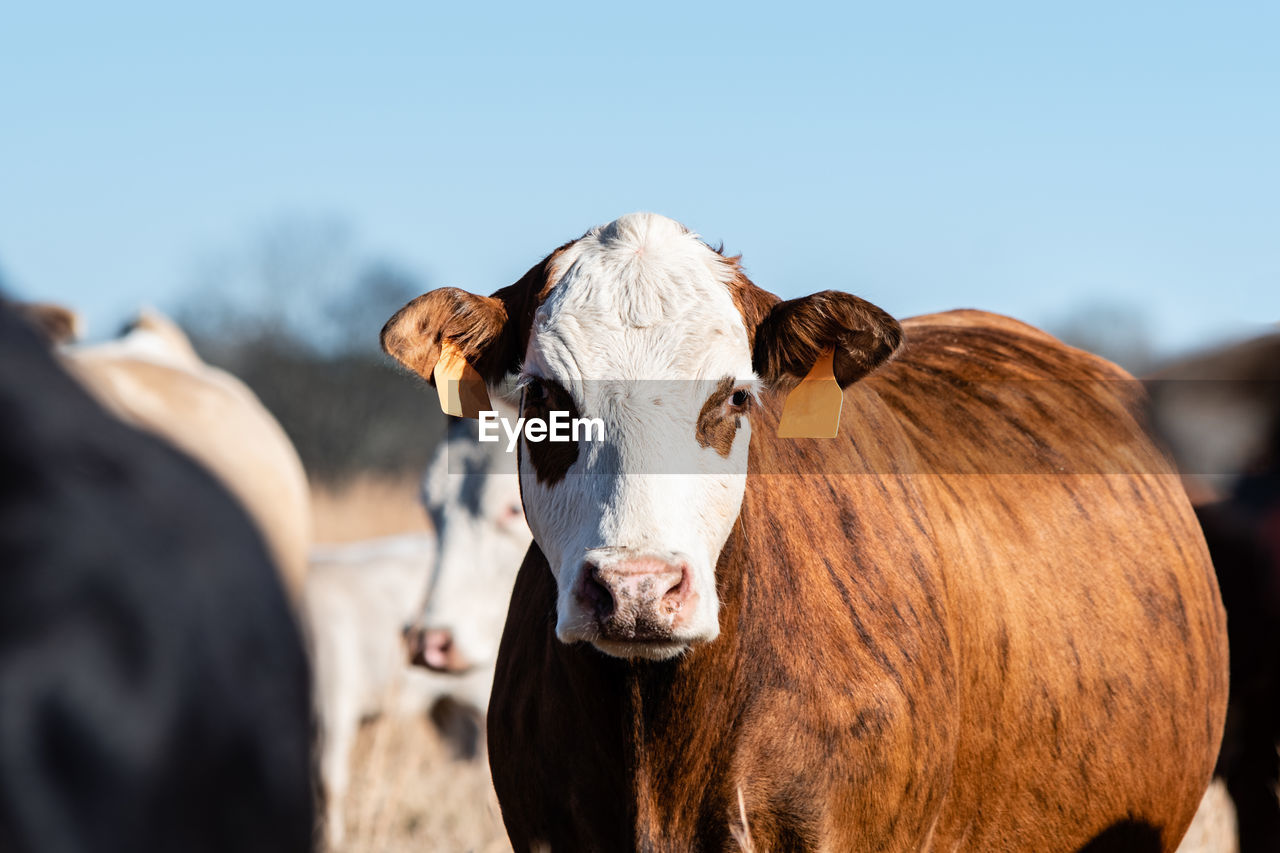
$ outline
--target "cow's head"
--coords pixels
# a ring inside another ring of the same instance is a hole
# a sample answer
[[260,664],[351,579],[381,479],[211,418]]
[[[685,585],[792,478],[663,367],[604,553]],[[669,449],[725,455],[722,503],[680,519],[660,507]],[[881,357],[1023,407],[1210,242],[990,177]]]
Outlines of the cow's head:
[[796,383],[826,348],[835,348],[835,375],[843,388],[873,370],[893,354],[901,340],[901,328],[887,313],[852,295],[830,291],[784,302],[748,281],[735,259],[725,257],[675,221],[651,214],[631,214],[559,248],[517,282],[485,298],[447,287],[423,295],[398,312],[383,329],[383,348],[401,362],[430,380],[444,340],[453,343],[491,385],[516,372],[523,386],[522,413],[532,419],[556,410],[604,422],[603,440],[560,443],[521,441],[519,470],[525,512],[536,543],[548,560],[558,586],[556,635],[564,642],[587,641],[614,657],[664,659],[719,635],[715,566],[742,506],[753,408],[760,394]]
[[[532,537],[522,511],[515,456],[505,451],[505,443],[479,443],[476,420],[454,419],[425,473],[422,485],[423,504],[432,520],[437,539],[437,556],[421,608],[405,630],[410,662],[436,671],[460,674],[478,669],[491,669],[496,662],[498,647],[516,574]],[[495,397],[500,413],[514,418],[515,409]]]

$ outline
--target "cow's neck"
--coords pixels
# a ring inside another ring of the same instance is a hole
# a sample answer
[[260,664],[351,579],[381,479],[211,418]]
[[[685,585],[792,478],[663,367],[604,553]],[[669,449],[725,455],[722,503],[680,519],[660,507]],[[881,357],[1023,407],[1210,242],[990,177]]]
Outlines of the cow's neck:
[[740,530],[736,524],[723,551],[718,570],[721,634],[712,644],[694,649],[674,661],[654,663],[640,661],[623,666],[618,688],[624,717],[625,775],[632,785],[637,849],[663,849],[662,840],[673,842],[696,831],[705,834],[707,828],[694,825],[708,814],[724,812],[727,827],[733,747],[728,735],[736,729],[730,711],[747,706],[734,695],[746,693],[739,677],[745,669],[738,654],[742,575]]
[[[721,838],[728,846],[730,823],[736,813],[735,739],[745,730],[733,715],[747,713],[755,702],[751,688],[760,664],[743,653],[741,635],[746,629],[744,591],[749,575],[740,522],[731,532],[717,567],[721,635],[714,641],[667,662],[621,661],[582,644],[565,645],[554,637],[554,619],[543,620],[544,644],[539,648],[509,650],[512,660],[498,675],[522,682],[536,678],[548,762],[533,762],[517,772],[543,778],[550,801],[567,807],[567,821],[581,828],[580,846],[602,849],[682,850],[690,837]],[[554,613],[556,588],[544,556],[534,546],[513,594],[530,602],[527,613]],[[562,756],[590,756],[568,773],[560,762]],[[602,797],[603,792],[626,790],[629,797]],[[561,768],[547,776],[540,776],[548,766]]]

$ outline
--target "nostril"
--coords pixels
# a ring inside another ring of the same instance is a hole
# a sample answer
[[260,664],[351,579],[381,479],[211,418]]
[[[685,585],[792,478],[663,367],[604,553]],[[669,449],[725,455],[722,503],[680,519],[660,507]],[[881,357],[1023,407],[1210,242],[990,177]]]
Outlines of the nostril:
[[583,565],[582,580],[579,586],[579,597],[590,612],[594,613],[599,621],[605,621],[613,615],[615,608],[615,603],[612,593],[601,577],[599,567],[589,562]]
[[437,670],[446,671],[453,668],[453,640],[451,631],[444,629],[430,629],[425,632],[422,644],[422,656],[426,667]]
[[663,595],[661,601],[662,611],[666,614],[675,614],[681,610],[688,599],[691,587],[689,567],[685,565],[681,569],[678,576]]

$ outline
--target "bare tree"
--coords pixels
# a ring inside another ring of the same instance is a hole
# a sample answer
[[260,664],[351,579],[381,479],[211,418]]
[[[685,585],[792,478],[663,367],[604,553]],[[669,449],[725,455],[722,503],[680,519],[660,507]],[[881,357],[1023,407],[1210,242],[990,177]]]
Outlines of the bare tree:
[[290,220],[269,228],[246,248],[207,260],[177,314],[202,356],[240,376],[275,414],[293,440],[312,478],[334,483],[361,472],[398,475],[416,474],[425,464],[444,430],[444,420],[417,378],[400,371],[378,349],[378,333],[393,312],[427,288],[417,277],[388,259],[358,257],[349,229],[331,220]]

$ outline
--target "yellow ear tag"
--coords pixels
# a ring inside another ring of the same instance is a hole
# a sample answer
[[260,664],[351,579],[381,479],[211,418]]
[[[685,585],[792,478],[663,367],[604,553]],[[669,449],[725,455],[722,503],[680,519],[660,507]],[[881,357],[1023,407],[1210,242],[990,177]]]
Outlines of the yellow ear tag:
[[843,399],[843,393],[834,375],[834,348],[828,348],[821,353],[810,371],[789,394],[785,402],[778,430],[778,436],[785,438],[833,438],[837,436]]
[[447,340],[442,342],[440,355],[433,372],[442,412],[457,417],[478,418],[480,412],[492,410],[485,382],[475,369],[468,363],[458,348]]

